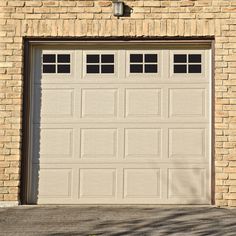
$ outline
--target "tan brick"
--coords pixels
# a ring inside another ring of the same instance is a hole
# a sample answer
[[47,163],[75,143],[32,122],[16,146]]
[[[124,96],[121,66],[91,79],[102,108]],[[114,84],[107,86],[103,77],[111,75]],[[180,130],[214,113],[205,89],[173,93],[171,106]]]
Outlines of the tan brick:
[[229,174],[229,179],[236,179],[236,173],[231,173],[233,174]]
[[232,159],[232,160],[229,164],[230,167],[236,167],[236,164],[235,159]]
[[6,181],[4,180],[9,180],[9,174],[0,174],[0,180],[4,181],[2,180]]
[[216,206],[228,206],[228,201],[226,200],[217,200],[217,198],[215,202]]
[[42,6],[42,1],[38,1],[40,0],[36,1],[25,1],[25,6],[28,6],[26,7],[30,6],[37,7],[38,6]]
[[221,193],[216,193],[215,195],[215,199],[218,200],[222,200],[223,198],[223,194]]
[[5,171],[6,174],[15,174],[19,173],[20,169],[19,171],[19,168],[7,168]]
[[236,207],[236,200],[229,200],[228,205],[228,206],[232,207]]
[[185,7],[190,6],[194,6],[195,3],[191,1],[182,1],[181,3],[180,1],[180,6]]
[[216,192],[219,193],[226,193],[230,192],[229,189],[229,187],[227,186],[216,186],[215,189]]
[[148,7],[146,6],[151,7],[160,7],[161,6],[161,2],[159,1],[144,1],[143,4],[144,7]]
[[224,199],[227,200],[235,200],[236,198],[236,193],[224,193],[223,196]]
[[92,1],[77,1],[77,5],[76,3],[77,6],[86,7],[93,7],[94,6],[94,2]]
[[7,1],[7,5],[10,6],[19,7],[23,7],[25,5],[25,1]]
[[229,192],[232,193],[236,193],[236,186],[230,186],[229,188]]
[[10,187],[15,186],[19,186],[19,180],[11,180],[7,181],[4,181],[4,186],[12,186]]
[[104,7],[108,7],[112,5],[112,2],[110,1],[99,1],[98,4],[99,6]]
[[12,194],[4,194],[4,200],[7,201],[17,201],[18,199],[18,194],[14,194],[16,193]]
[[71,7],[76,6],[76,2],[74,1],[60,1],[60,6],[65,7]]
[[226,167],[228,168],[224,168],[224,172],[227,173],[236,173],[236,166],[235,168],[233,167]]
[[59,6],[59,1],[42,1],[44,7],[45,6],[50,7]]
[[225,173],[216,173],[216,179],[228,179],[229,178],[229,174]]

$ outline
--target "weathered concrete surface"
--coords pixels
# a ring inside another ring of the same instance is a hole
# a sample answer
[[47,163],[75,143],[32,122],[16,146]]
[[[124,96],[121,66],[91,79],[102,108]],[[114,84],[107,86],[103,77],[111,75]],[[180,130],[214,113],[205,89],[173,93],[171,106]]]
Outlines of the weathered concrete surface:
[[152,235],[156,236],[163,235],[173,235],[185,236],[195,235],[204,236],[208,235],[231,236],[236,236],[236,209],[226,209],[210,207],[173,207],[169,206],[163,207],[139,206],[141,207],[121,206],[86,206],[20,206],[12,208],[4,208],[0,209],[0,235],[18,235],[62,236],[67,235],[72,236],[79,235],[83,236],[108,235],[116,236],[121,235]]

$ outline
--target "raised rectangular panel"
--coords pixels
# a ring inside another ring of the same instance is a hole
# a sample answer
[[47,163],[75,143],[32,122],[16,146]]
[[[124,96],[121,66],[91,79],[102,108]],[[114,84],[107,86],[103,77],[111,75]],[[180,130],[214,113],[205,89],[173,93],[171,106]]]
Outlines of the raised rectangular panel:
[[145,198],[160,197],[160,170],[158,169],[125,169],[124,172],[124,197],[127,198]]
[[161,130],[159,129],[126,129],[125,132],[125,157],[130,158],[134,157],[139,157],[144,159],[147,158],[159,158],[160,156],[161,144]]
[[[54,158],[61,157],[71,157],[73,150],[73,129],[53,128],[46,128],[42,129],[35,129],[35,137],[38,137],[34,139],[35,155],[38,153],[42,155],[49,155]],[[37,150],[37,147],[39,147],[39,150]]]
[[156,117],[161,116],[161,90],[156,88],[152,89],[153,88],[148,88],[146,89],[126,89],[126,109],[125,113],[126,117]]
[[116,157],[117,149],[117,129],[81,129],[81,157],[84,158],[112,158]]
[[206,174],[204,169],[196,168],[178,168],[174,169],[169,169],[168,172],[168,197],[171,198],[200,198],[204,197],[205,193],[205,184]]
[[117,90],[115,89],[101,89],[97,88],[95,89],[82,89],[82,117],[87,118],[95,118],[99,117],[103,118],[110,117],[116,117],[117,115]]
[[[42,117],[51,117],[56,118],[72,116],[73,115],[74,107],[74,90],[72,89],[44,89],[40,91],[40,89],[36,89],[36,98],[35,109],[40,111]],[[40,119],[40,116],[36,118]]]
[[175,88],[177,89],[170,89],[169,92],[169,116],[172,117],[204,117],[205,115],[205,89],[191,88],[192,89],[188,88],[179,89]]
[[177,129],[169,129],[169,157],[172,158],[201,158],[205,156],[205,129],[196,129],[181,128]]
[[80,191],[79,196],[82,198],[88,197],[89,198],[113,198],[115,197],[116,189],[116,170],[114,169],[81,169],[80,172]]
[[47,168],[49,169],[40,169],[39,172],[39,176],[38,181],[39,179],[38,188],[38,193],[39,197],[52,197],[56,198],[65,197],[70,197],[71,195],[72,175],[72,170],[70,169],[51,169]]

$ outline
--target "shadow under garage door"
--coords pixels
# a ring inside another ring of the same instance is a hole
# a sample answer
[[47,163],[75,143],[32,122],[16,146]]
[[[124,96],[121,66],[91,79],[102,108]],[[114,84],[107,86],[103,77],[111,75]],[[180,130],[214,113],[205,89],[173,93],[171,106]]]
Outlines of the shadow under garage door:
[[189,48],[182,49],[174,48],[146,47],[122,47],[122,45],[102,47],[97,46],[75,47],[34,47],[32,70],[31,143],[31,153],[30,157],[31,169],[29,195],[29,203],[52,204],[210,204],[211,200],[211,135],[210,122],[211,118],[211,96],[210,92],[211,70],[211,50],[204,48],[195,49]]

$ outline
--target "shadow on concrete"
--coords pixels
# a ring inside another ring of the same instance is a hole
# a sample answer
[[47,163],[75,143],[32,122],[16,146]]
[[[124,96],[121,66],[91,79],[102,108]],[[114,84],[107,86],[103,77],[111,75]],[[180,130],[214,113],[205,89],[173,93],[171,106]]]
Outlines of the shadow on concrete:
[[173,235],[186,236],[192,235],[205,236],[207,235],[232,236],[236,235],[236,209],[225,209],[209,207],[124,207],[126,206],[118,207],[111,206],[101,207],[61,206],[50,206],[46,207],[33,206],[29,207],[20,207],[16,208],[0,209],[0,235],[8,235],[9,232],[13,235],[27,235],[60,236],[66,235],[71,236],[79,235],[84,236],[107,235],[115,236],[122,235],[129,235],[133,236],[140,235]]

